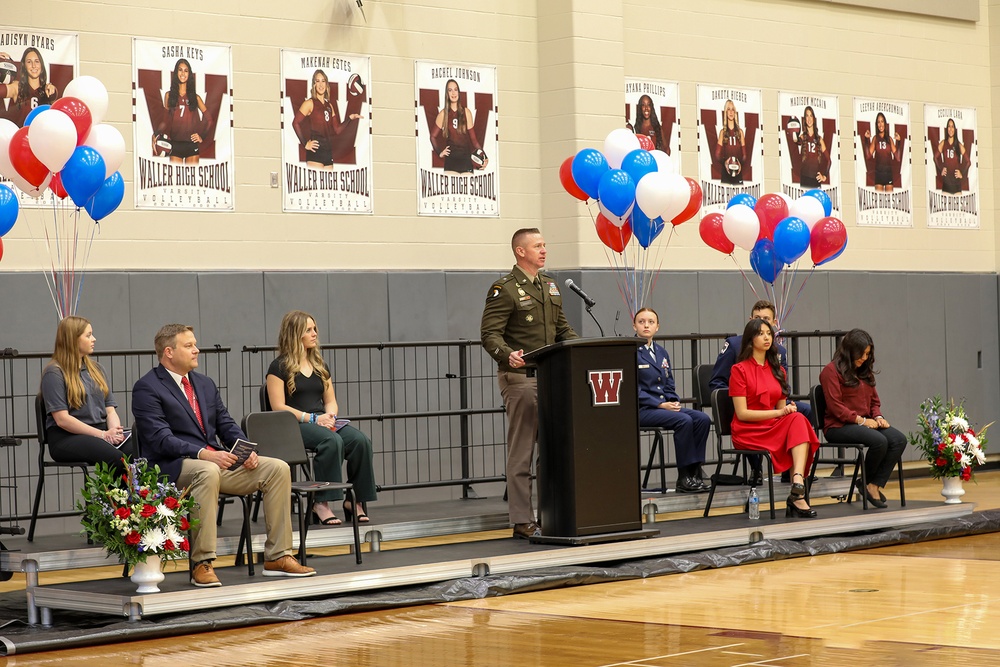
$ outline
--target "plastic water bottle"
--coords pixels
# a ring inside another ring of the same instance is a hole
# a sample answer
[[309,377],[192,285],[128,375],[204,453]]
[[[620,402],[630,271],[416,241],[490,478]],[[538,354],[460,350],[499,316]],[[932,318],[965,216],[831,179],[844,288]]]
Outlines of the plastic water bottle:
[[760,500],[755,487],[751,487],[748,500],[749,520],[759,520],[760,516],[759,509]]

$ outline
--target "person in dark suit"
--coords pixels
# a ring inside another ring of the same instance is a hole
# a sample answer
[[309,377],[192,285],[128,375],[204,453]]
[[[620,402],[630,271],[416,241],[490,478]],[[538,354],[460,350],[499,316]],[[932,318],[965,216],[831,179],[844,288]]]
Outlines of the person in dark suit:
[[675,491],[682,493],[696,493],[709,490],[701,476],[701,466],[705,460],[706,444],[712,420],[702,411],[683,407],[679,401],[667,351],[652,340],[659,328],[657,312],[650,308],[641,308],[634,317],[633,326],[637,334],[647,342],[637,350],[638,365],[637,374],[640,426],[657,427],[672,430],[678,475]]
[[168,323],[155,336],[155,348],[161,364],[136,381],[133,390],[134,427],[139,435],[143,452],[150,464],[156,464],[169,479],[188,491],[197,503],[192,516],[200,521],[199,527],[192,531],[190,560],[192,564],[191,581],[197,587],[222,586],[211,565],[216,556],[216,523],[219,492],[244,495],[259,491],[263,493],[267,537],[264,554],[265,559],[264,576],[304,577],[314,575],[315,571],[298,563],[293,555],[290,515],[291,493],[290,469],[284,461],[252,454],[240,469],[228,470],[238,460],[228,449],[239,439],[247,438],[225,408],[216,384],[206,376],[193,372],[198,364],[198,350],[192,326]]

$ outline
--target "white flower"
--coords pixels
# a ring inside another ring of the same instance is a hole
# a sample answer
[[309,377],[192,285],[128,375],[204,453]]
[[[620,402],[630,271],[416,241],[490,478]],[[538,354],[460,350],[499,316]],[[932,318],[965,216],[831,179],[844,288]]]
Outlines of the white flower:
[[979,439],[975,436],[968,433],[965,436],[966,441],[968,442],[970,446],[977,449],[980,447],[980,443]]
[[984,453],[979,446],[977,441],[976,445],[970,447],[969,453],[971,457],[975,458],[977,464],[982,465],[986,463],[986,458]]
[[950,425],[953,431],[958,432],[963,432],[968,431],[969,427],[967,420],[964,419],[958,416],[952,416],[950,419]]
[[175,516],[175,512],[164,505],[161,504],[156,506],[156,513],[162,517],[171,518]]
[[184,536],[178,531],[174,525],[168,525],[165,529],[165,539],[171,541],[175,546],[179,545],[182,540]]
[[156,528],[151,528],[142,535],[140,543],[144,550],[151,551],[157,551],[161,550],[166,538],[166,537],[162,529]]
[[959,462],[962,467],[965,468],[971,466],[972,461],[969,454],[963,453]]

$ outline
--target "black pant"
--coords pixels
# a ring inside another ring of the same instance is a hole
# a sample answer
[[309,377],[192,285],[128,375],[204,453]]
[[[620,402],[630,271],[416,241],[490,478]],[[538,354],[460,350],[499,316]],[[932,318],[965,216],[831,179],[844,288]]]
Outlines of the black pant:
[[872,429],[861,425],[849,424],[842,427],[826,429],[825,434],[827,441],[833,443],[860,443],[866,447],[865,464],[865,471],[868,483],[882,487],[886,485],[900,459],[907,442],[906,436],[896,428]]
[[[133,453],[131,439],[119,449],[100,438],[94,436],[71,433],[57,426],[46,429],[49,454],[52,459],[57,462],[85,462],[95,465],[99,462],[104,462],[112,466],[120,472],[124,472],[123,456],[127,455],[131,457]],[[103,430],[107,428],[105,423],[92,425],[96,428]]]

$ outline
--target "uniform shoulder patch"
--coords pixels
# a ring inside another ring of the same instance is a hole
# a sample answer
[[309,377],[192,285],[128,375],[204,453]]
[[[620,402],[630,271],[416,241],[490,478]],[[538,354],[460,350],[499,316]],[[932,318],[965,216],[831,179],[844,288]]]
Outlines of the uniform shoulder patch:
[[492,299],[500,296],[502,289],[503,285],[498,283],[493,285],[490,289],[487,298]]
[[724,354],[728,349],[729,347],[729,343],[727,339],[723,344],[720,350],[720,354]]

